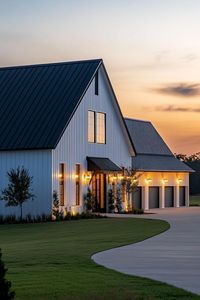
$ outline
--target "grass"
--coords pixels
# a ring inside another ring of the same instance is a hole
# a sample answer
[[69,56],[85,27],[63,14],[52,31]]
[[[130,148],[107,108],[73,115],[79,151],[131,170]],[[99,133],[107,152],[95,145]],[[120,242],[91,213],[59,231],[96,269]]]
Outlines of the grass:
[[190,206],[200,206],[200,195],[193,195],[195,196],[190,196]]
[[8,278],[12,281],[13,287],[16,292],[16,299],[21,300],[61,300],[90,299],[119,300],[146,299],[150,300],[157,299],[200,299],[199,297],[188,292],[156,281],[133,276],[125,275],[105,268],[96,264],[90,259],[91,255],[99,251],[106,249],[140,241],[159,233],[169,228],[168,223],[164,221],[139,219],[98,219],[94,220],[86,220],[51,223],[8,225],[0,225],[0,246],[2,249],[4,262],[9,269]]

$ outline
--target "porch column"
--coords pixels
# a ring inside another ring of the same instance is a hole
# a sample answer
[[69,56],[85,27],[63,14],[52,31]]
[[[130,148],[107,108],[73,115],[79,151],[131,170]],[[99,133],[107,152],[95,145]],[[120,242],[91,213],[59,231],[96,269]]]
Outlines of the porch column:
[[144,210],[148,210],[149,208],[149,186],[147,185],[145,185],[144,190]]
[[189,186],[186,186],[185,189],[185,203],[186,207],[189,207]]
[[160,196],[159,194],[160,197],[159,204],[159,208],[165,208],[165,187],[164,183],[161,187],[160,185],[159,192]]
[[174,201],[175,199],[174,203],[174,207],[177,207],[178,209],[179,205],[179,185],[177,185],[176,187],[175,185],[175,190]]

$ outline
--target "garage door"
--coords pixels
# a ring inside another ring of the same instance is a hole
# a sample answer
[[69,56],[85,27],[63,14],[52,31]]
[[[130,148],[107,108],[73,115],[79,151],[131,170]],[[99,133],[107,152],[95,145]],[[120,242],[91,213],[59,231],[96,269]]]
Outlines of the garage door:
[[132,201],[133,201],[132,205],[134,208],[138,208],[141,209],[142,207],[142,188],[140,187],[138,187],[136,191],[133,193],[132,197]]
[[159,187],[149,187],[149,206],[150,210],[152,208],[159,208]]
[[173,207],[174,205],[174,188],[172,187],[165,187],[165,207]]
[[183,186],[182,185],[179,189],[179,206],[185,206],[185,187]]

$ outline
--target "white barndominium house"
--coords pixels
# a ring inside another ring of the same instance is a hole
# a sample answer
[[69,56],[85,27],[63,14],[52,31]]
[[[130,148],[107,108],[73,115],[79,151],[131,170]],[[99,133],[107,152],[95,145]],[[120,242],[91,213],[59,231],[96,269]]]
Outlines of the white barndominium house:
[[[58,191],[60,207],[72,212],[81,212],[83,208],[83,197],[89,184],[102,212],[108,210],[107,192],[110,186],[114,189],[118,181],[122,180],[124,167],[136,169],[142,174],[139,178],[139,189],[133,196],[136,207],[150,208],[159,207],[188,205],[189,183],[189,167],[176,159],[152,125],[148,122],[131,119],[124,119],[102,60],[92,60],[35,65],[0,68],[0,189],[6,188],[8,181],[6,174],[11,168],[22,166],[28,170],[33,179],[33,192],[36,197],[34,201],[28,201],[24,206],[24,213],[34,215],[51,214],[52,208],[53,191]],[[6,207],[4,202],[0,200],[0,215],[18,214],[20,209],[12,207]],[[128,197],[124,195],[124,203]]]

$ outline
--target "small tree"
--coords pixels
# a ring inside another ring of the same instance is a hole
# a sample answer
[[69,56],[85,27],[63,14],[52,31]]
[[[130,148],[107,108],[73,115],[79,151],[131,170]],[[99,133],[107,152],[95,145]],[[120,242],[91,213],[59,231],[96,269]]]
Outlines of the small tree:
[[54,190],[53,193],[53,206],[52,211],[53,219],[57,220],[59,216],[59,200],[57,191]]
[[88,187],[87,192],[84,196],[84,203],[86,210],[87,211],[91,211],[92,209],[92,202],[93,198],[92,193],[90,187]]
[[10,291],[11,286],[11,282],[5,279],[5,275],[7,271],[7,268],[6,270],[3,260],[2,262],[2,257],[1,248],[0,250],[0,299],[5,300],[9,300],[14,299],[15,295],[15,293],[14,291]]
[[128,195],[128,210],[131,211],[129,210],[133,209],[133,202],[131,206],[131,194],[133,194],[137,191],[138,187],[138,181],[139,177],[143,174],[136,172],[138,171],[131,168],[127,169],[124,169],[124,171],[125,175],[123,181],[122,179],[122,184],[124,184],[126,188],[126,191]]
[[116,191],[116,206],[118,213],[121,213],[122,211],[122,194],[121,185],[119,184],[117,184]]
[[115,200],[114,195],[112,188],[108,190],[108,210],[109,212],[113,212],[115,207],[114,204]]
[[6,206],[20,206],[20,219],[22,222],[23,214],[23,203],[30,199],[30,197],[33,201],[34,197],[34,196],[31,191],[32,178],[29,174],[28,170],[24,169],[24,167],[19,167],[15,170],[16,169],[11,169],[7,174],[9,182],[7,188],[4,189],[0,198],[0,200],[4,200],[6,202]]

